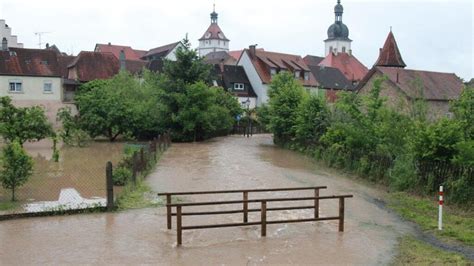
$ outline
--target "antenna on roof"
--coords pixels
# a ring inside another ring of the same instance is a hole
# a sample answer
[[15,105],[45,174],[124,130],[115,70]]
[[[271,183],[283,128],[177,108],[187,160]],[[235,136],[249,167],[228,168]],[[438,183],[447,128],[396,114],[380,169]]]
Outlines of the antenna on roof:
[[42,43],[43,45],[42,39],[42,35],[52,33],[50,32],[37,32],[33,33],[37,36],[38,36],[38,45],[41,50],[42,47]]

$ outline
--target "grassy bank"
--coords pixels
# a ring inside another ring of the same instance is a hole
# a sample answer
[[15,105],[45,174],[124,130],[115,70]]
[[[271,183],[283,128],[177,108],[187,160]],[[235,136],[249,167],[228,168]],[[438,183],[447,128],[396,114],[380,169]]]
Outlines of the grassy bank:
[[443,211],[443,230],[437,230],[438,212],[438,208],[436,199],[431,199],[433,200],[413,196],[406,193],[390,193],[388,201],[388,206],[393,209],[403,217],[403,218],[416,223],[424,230],[429,232],[444,240],[451,241],[457,241],[468,246],[474,247],[474,211],[463,211],[451,206],[444,206]]
[[448,264],[453,265],[471,265],[469,261],[460,255],[453,253],[440,250],[420,241],[413,238],[413,237],[408,236],[401,239],[399,245],[399,254],[395,258],[392,265],[444,265]]
[[152,195],[152,191],[150,187],[140,178],[135,186],[131,183],[125,186],[120,196],[117,200],[116,203],[118,210],[132,209],[143,208],[156,207],[162,205],[156,201]]

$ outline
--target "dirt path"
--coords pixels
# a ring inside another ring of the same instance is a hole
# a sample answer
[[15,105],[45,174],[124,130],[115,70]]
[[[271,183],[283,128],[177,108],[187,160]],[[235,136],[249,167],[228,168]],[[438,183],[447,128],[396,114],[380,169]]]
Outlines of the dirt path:
[[[411,226],[401,222],[397,216],[385,210],[376,200],[382,196],[377,191],[344,178],[335,176],[320,169],[303,156],[273,146],[270,137],[261,135],[248,139],[236,136],[216,139],[210,142],[194,144],[176,144],[165,154],[156,170],[147,180],[155,191],[172,191],[282,187],[324,185],[329,186],[321,195],[344,194],[354,194],[354,199],[347,199],[345,233],[338,233],[336,221],[267,226],[267,238],[260,238],[260,226],[186,231],[183,235],[183,247],[176,248],[176,230],[166,230],[166,216],[163,208],[132,211],[114,214],[96,214],[80,216],[43,218],[12,221],[0,223],[0,261],[5,264],[46,263],[156,263],[188,265],[229,264],[352,264],[375,265],[387,264],[394,255],[398,237],[412,231]],[[215,217],[184,217],[184,224],[190,224],[240,221],[242,215]],[[312,216],[311,210],[271,213],[269,219],[286,219]],[[321,202],[321,216],[337,214],[337,201]],[[210,200],[216,197],[201,196],[184,198],[188,200]],[[299,192],[272,194],[284,196],[311,195]],[[218,199],[236,199],[239,197],[222,197]]]

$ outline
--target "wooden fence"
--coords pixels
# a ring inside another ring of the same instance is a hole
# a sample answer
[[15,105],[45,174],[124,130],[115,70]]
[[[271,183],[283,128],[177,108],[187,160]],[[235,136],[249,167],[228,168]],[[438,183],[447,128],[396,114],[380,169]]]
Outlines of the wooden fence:
[[[213,228],[232,227],[256,225],[261,225],[261,237],[266,236],[266,226],[270,224],[308,222],[330,220],[339,220],[339,231],[344,232],[344,199],[353,197],[352,195],[324,196],[319,195],[320,189],[326,189],[325,185],[316,187],[279,188],[271,189],[233,190],[211,191],[179,192],[171,193],[159,193],[158,196],[166,196],[167,218],[167,225],[168,229],[172,229],[172,216],[176,216],[177,230],[177,242],[178,246],[182,244],[182,230],[191,230]],[[236,213],[243,213],[243,223],[232,223],[222,224],[183,226],[182,224],[183,216],[213,215],[230,214]],[[234,193],[242,193],[242,200],[219,201],[203,202],[176,203],[172,203],[172,196],[183,195],[223,194],[231,194]],[[314,214],[313,218],[282,220],[277,220],[267,221],[267,211],[301,210],[302,209],[314,209]],[[314,190],[314,197],[280,198],[248,199],[249,193],[264,192],[289,191],[300,191],[303,190]],[[338,216],[320,217],[319,210],[319,200],[339,199],[339,212]],[[214,205],[235,205],[237,204],[242,205],[242,209],[227,210],[198,212],[183,212],[183,208]],[[303,205],[287,207],[274,207],[268,208],[268,203],[279,202],[288,202],[309,201],[313,201],[313,205]],[[248,221],[248,212],[260,212],[260,221]],[[248,203],[260,203],[260,208],[248,208]],[[172,212],[172,208],[176,208],[176,212]]]

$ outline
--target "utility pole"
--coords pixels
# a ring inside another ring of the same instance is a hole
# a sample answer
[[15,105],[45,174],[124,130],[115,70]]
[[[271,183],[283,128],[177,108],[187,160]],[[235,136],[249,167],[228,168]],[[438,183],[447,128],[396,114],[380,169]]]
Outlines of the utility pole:
[[33,33],[37,36],[38,36],[38,44],[40,50],[42,47],[42,35],[52,33],[50,32],[37,32]]

